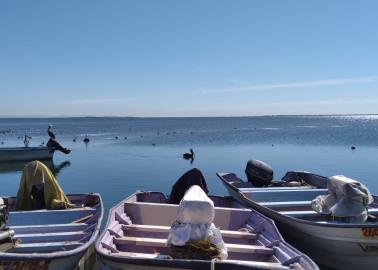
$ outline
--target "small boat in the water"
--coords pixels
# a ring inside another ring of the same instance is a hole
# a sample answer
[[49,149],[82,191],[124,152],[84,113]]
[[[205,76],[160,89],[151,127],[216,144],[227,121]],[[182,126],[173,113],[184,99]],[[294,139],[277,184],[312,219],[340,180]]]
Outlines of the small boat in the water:
[[[272,221],[256,211],[242,207],[240,203],[229,197],[209,196],[214,204],[212,208],[215,226],[220,229],[220,233],[228,253],[228,259],[209,259],[177,258],[172,255],[172,245],[168,244],[173,228],[173,223],[180,225],[183,223],[175,223],[179,215],[178,210],[182,205],[171,204],[166,196],[160,192],[148,192],[138,191],[122,201],[110,210],[106,226],[96,245],[96,250],[103,262],[114,269],[199,269],[235,270],[240,269],[275,269],[279,270],[300,269],[318,269],[315,263],[305,255],[285,242]],[[195,201],[186,201],[188,205],[192,205],[193,212],[187,216],[199,215],[197,210],[202,208],[197,206]]]
[[26,269],[71,270],[75,268],[82,256],[89,252],[88,248],[92,246],[98,235],[103,213],[103,207],[101,198],[99,194],[79,194],[75,195],[67,195],[71,203],[75,205],[75,208],[71,208],[58,210],[50,210],[14,211],[16,200],[14,197],[3,199],[8,210],[7,213],[2,212],[0,215],[2,217],[8,214],[8,219],[6,223],[1,220],[3,225],[0,231],[0,269]]
[[41,147],[1,147],[0,150],[0,162],[5,161],[10,161],[31,160],[45,160],[52,159],[53,157],[54,151],[50,149],[47,147],[39,146]]
[[[319,264],[338,269],[359,269],[370,270],[377,269],[378,259],[378,197],[369,195],[365,197],[363,185],[357,182],[349,181],[343,182],[344,176],[336,176],[330,178],[306,172],[288,172],[281,181],[272,181],[273,173],[269,166],[262,162],[257,161],[251,166],[247,166],[246,171],[249,181],[242,180],[234,173],[217,173],[230,195],[249,208],[254,209],[274,220],[278,228],[288,242],[307,254]],[[365,221],[351,221],[347,213],[357,208],[363,211],[358,218],[365,217]],[[338,212],[346,212],[344,217],[321,213],[321,211],[336,211],[338,207]],[[366,206],[362,204],[370,200],[374,201]],[[339,194],[342,198],[339,202],[335,199]],[[337,190],[334,194],[330,193],[332,189]],[[348,198],[349,194],[353,195]]]

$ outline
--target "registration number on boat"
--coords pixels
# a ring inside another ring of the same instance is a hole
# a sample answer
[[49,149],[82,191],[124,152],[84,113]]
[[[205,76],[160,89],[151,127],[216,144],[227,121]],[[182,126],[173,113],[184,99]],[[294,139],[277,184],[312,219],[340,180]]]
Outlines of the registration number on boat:
[[1,261],[0,264],[0,270],[47,270],[49,266],[49,261]]
[[362,231],[363,236],[368,237],[378,237],[378,228],[363,228],[361,229]]

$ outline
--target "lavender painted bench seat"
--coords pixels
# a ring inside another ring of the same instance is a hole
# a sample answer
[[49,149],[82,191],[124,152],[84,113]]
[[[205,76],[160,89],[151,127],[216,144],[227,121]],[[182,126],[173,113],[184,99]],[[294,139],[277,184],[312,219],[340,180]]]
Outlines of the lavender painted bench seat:
[[[133,221],[133,223],[149,225],[156,225],[156,216],[150,213],[159,213],[159,218],[163,223],[158,225],[170,226],[175,222],[176,214],[179,205],[171,204],[156,203],[134,202],[125,202],[124,207],[125,212]],[[247,221],[251,214],[251,210],[244,208],[233,208],[215,207],[215,215],[214,224],[221,229],[237,230],[243,226]],[[233,216],[238,218],[232,218]]]
[[[123,224],[122,229],[126,231],[134,231],[155,232],[160,232],[168,234],[169,230],[170,230],[170,226],[164,226],[148,225],[134,224],[130,224],[128,225],[124,225]],[[243,238],[252,239],[250,240],[255,240],[258,238],[257,234],[252,233],[245,231],[238,231],[224,230],[220,230],[222,235],[222,237]]]
[[[167,239],[151,238],[137,237],[133,237],[125,236],[120,238],[114,238],[114,244],[129,244],[145,246],[162,247],[167,247]],[[228,252],[251,253],[263,254],[268,255],[272,255],[274,252],[272,248],[268,248],[264,246],[252,245],[233,244],[225,243],[227,248]]]

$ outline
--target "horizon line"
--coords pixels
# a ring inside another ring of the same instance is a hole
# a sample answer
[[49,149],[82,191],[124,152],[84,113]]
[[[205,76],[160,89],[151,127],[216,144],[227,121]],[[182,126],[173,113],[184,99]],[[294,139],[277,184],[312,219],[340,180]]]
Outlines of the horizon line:
[[236,117],[234,118],[243,117],[257,117],[280,116],[362,116],[364,115],[369,116],[374,115],[378,115],[378,113],[347,113],[343,114],[337,113],[339,114],[277,114],[255,115],[240,115],[236,116],[236,115],[229,116],[225,115],[213,116],[118,116],[114,115],[108,116],[90,116],[92,115],[84,116],[38,116],[40,115],[34,116],[1,116],[0,114],[0,119],[44,119],[55,118],[53,119],[76,118],[229,118]]

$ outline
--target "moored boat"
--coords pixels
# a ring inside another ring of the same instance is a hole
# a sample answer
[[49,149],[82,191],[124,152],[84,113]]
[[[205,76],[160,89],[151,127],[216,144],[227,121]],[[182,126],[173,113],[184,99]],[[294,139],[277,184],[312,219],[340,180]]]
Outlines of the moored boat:
[[[372,196],[374,200],[367,208],[369,218],[364,222],[349,223],[345,219],[319,213],[313,210],[313,200],[319,196],[326,196],[330,193],[327,188],[328,178],[326,177],[306,172],[288,172],[282,181],[273,181],[271,186],[257,187],[250,182],[241,179],[234,173],[221,173],[217,174],[230,195],[246,206],[260,212],[274,220],[278,228],[288,242],[307,254],[319,264],[338,269],[361,269],[372,270],[377,268],[378,262],[378,224],[377,220],[378,208],[378,197]],[[265,185],[265,181],[259,181]]]
[[0,162],[7,161],[12,161],[33,160],[51,160],[53,157],[54,151],[48,148],[49,147],[44,147],[40,146],[42,147],[1,147],[0,150]]
[[214,204],[214,223],[219,229],[228,252],[228,258],[223,260],[190,259],[172,258],[170,246],[166,243],[171,230],[171,226],[177,219],[176,215],[178,211],[179,205],[170,203],[165,195],[160,192],[149,192],[137,191],[110,210],[106,226],[96,245],[96,250],[103,262],[114,269],[215,269],[303,269],[318,269],[315,263],[305,255],[285,242],[271,220],[254,210],[244,208],[241,204],[229,197],[209,196]]
[[94,243],[98,235],[103,213],[103,207],[101,198],[99,194],[79,194],[75,195],[66,195],[75,208],[56,210],[48,210],[14,211],[16,198],[4,198],[5,204],[9,210],[7,222],[0,232],[3,237],[0,242],[0,269],[54,269],[71,270],[75,268],[81,258]]

